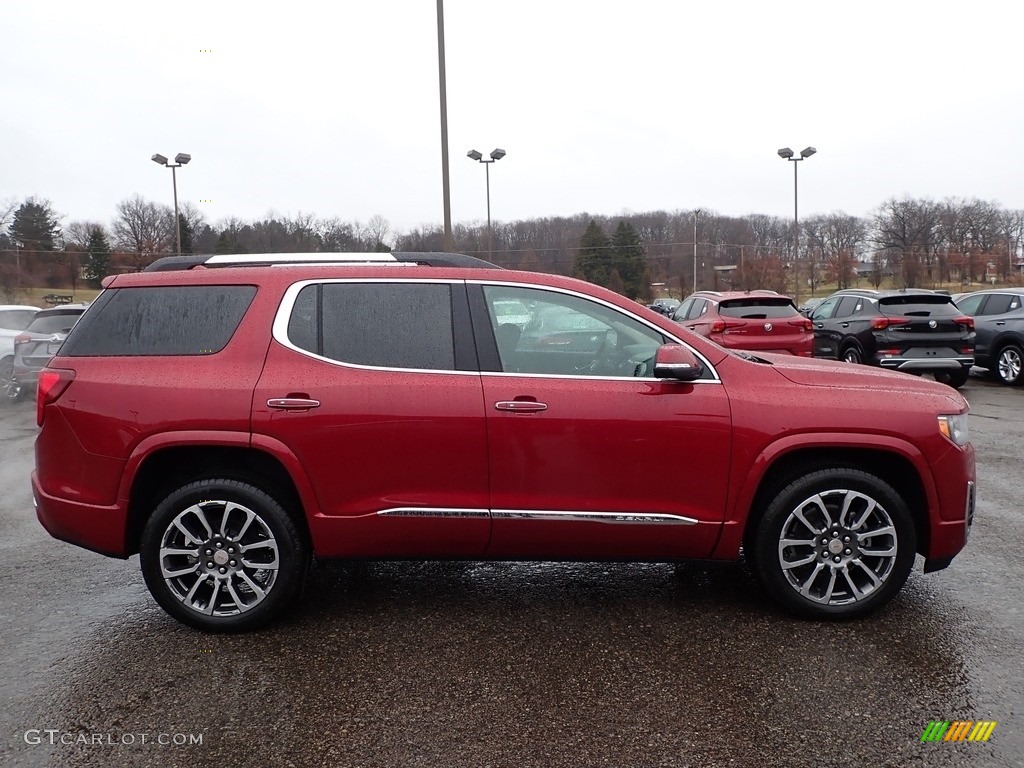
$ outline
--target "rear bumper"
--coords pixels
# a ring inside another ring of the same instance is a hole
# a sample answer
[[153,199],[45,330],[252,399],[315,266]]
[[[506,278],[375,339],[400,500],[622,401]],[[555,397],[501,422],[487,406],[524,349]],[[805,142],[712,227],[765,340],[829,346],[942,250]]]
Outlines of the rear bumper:
[[101,506],[69,501],[48,495],[42,491],[35,471],[32,475],[32,488],[37,517],[42,526],[55,538],[112,557],[127,558],[125,543],[126,511],[118,506]]
[[968,370],[974,365],[974,358],[967,356],[962,357],[932,358],[877,357],[876,361],[883,368],[908,372],[958,371],[964,369]]

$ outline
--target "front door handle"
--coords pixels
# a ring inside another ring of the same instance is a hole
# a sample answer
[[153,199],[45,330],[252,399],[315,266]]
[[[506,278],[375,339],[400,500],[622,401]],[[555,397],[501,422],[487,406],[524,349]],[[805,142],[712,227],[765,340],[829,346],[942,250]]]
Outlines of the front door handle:
[[320,406],[320,401],[313,399],[302,397],[284,397],[268,399],[267,406],[272,409],[291,411],[304,411]]
[[499,401],[495,403],[495,409],[503,411],[509,411],[517,413],[531,413],[544,411],[548,408],[547,404],[534,401],[514,400],[516,401]]

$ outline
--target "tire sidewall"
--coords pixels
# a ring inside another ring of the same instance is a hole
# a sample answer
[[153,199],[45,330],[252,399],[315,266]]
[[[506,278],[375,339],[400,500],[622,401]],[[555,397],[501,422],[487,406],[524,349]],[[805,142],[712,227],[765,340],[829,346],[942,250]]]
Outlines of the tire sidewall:
[[1014,344],[1010,344],[1000,349],[996,359],[995,373],[997,377],[1003,384],[1015,386],[1021,383],[1022,376],[1018,375],[1015,379],[1008,379],[1003,377],[1000,364],[1004,354],[1010,351],[1016,352],[1019,361],[1024,357],[1024,352]]
[[[913,520],[907,506],[892,487],[879,478],[860,470],[846,467],[839,467],[814,471],[792,482],[781,490],[768,505],[757,527],[754,543],[758,578],[770,594],[787,609],[804,617],[820,619],[843,619],[859,617],[876,610],[887,602],[902,588],[913,566],[916,553],[916,533]],[[885,583],[866,599],[847,605],[832,606],[819,604],[801,597],[786,579],[779,562],[778,545],[786,519],[798,504],[817,493],[839,489],[853,490],[871,497],[883,507],[891,519],[896,530],[898,552],[892,569]]]
[[[265,624],[279,615],[297,598],[308,568],[309,556],[308,546],[290,516],[278,502],[264,491],[251,484],[232,479],[212,479],[193,482],[169,494],[155,509],[144,527],[140,544],[140,563],[145,582],[154,599],[173,617],[192,627],[211,632],[233,632],[250,630]],[[259,604],[245,612],[229,617],[205,616],[185,606],[168,587],[160,571],[159,550],[166,529],[181,512],[199,502],[213,499],[231,501],[244,505],[257,514],[270,530],[277,542],[279,568],[273,587]]]

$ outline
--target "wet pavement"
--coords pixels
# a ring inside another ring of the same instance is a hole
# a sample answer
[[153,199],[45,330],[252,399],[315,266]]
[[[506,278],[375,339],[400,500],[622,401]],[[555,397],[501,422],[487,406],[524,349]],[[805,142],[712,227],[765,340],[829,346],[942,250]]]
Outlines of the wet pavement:
[[[242,636],[204,635],[172,621],[147,595],[135,557],[122,563],[52,540],[35,521],[28,482],[35,429],[32,403],[0,408],[0,766],[524,766],[1024,766],[1024,586],[1020,554],[1024,547],[1020,477],[1024,462],[1024,392],[973,378],[963,390],[972,405],[971,430],[979,461],[979,505],[971,542],[948,570],[925,577],[918,566],[897,599],[868,620],[832,625],[791,619],[771,605],[742,565],[620,565],[449,563],[319,564],[299,608],[266,630]],[[932,720],[997,720],[991,739],[982,743],[921,743],[922,732]]]

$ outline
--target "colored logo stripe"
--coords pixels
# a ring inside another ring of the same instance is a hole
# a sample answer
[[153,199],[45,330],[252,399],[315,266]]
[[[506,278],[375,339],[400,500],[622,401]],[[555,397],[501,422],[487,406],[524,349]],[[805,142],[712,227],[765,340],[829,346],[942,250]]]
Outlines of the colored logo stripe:
[[997,725],[997,721],[930,721],[920,738],[922,742],[950,741],[954,742],[971,741],[987,741]]

